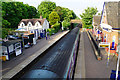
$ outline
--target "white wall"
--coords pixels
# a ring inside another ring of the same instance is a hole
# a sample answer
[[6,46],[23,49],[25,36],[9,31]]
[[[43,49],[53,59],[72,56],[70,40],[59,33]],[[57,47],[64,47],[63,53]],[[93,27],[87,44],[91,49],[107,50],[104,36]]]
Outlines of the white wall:
[[[27,27],[28,32],[29,30],[33,30],[33,26],[31,22],[28,22]],[[29,25],[30,25],[30,26],[29,27]]]
[[33,29],[42,29],[42,25],[37,21],[33,27]]
[[[21,21],[20,26],[17,27],[19,28],[25,28],[25,24],[22,22]],[[22,27],[22,25],[23,25],[23,26]]]
[[[28,30],[26,31],[38,29],[40,30],[43,29],[48,29],[49,27],[49,23],[46,19],[43,24],[42,26],[38,21],[37,21],[34,26],[33,26],[31,22],[27,22],[29,23],[25,26],[26,25],[22,22],[21,21],[20,26],[17,27],[19,28],[24,28]],[[29,26],[30,24],[30,28]],[[22,26],[23,24],[23,27]],[[37,27],[37,25],[38,25],[38,26]]]
[[46,29],[50,28],[49,27],[49,23],[46,19],[43,24],[43,28]]

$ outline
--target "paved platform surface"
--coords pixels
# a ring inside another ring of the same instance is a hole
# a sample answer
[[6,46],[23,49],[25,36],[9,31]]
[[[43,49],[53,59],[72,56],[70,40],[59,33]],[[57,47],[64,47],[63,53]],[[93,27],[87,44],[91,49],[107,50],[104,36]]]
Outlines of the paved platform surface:
[[35,45],[30,48],[24,50],[23,52],[24,53],[14,58],[9,61],[3,62],[2,64],[2,68],[1,73],[2,71],[3,78],[10,78],[18,72],[33,60],[38,56],[52,45],[57,41],[63,36],[69,32],[70,31],[66,31],[62,32],[59,32],[54,35],[50,36],[50,39],[46,40],[45,38],[38,40],[36,45]]
[[[82,40],[83,42],[84,40],[84,46],[80,46],[83,47],[84,47],[84,52],[83,50],[84,54],[84,55],[81,54],[83,54],[81,51],[79,51],[78,56],[79,57],[77,58],[83,58],[81,59],[83,60],[79,59],[77,63],[78,63],[77,66],[84,66],[85,64],[85,67],[82,67],[77,68],[77,69],[76,73],[77,71],[80,73],[77,73],[77,77],[74,78],[110,78],[111,70],[116,70],[116,60],[117,62],[116,56],[115,58],[112,54],[110,57],[110,61],[108,67],[107,64],[107,54],[105,50],[106,49],[100,49],[101,51],[102,56],[102,60],[100,61],[97,60],[94,53],[92,46],[86,32],[84,32],[80,34],[84,36],[80,36],[83,37]],[[85,76],[80,76],[84,74],[85,74]],[[83,56],[80,57],[79,55],[81,55]],[[80,69],[81,71],[81,72],[79,71]],[[84,71],[81,70],[83,69]],[[82,63],[80,62],[82,61]],[[85,68],[85,71],[84,69]]]
[[[83,32],[79,33],[81,34],[80,38],[79,47],[77,58],[77,61],[75,71],[74,77],[75,79],[78,78],[85,78],[85,62],[84,49],[84,42],[83,37],[84,39],[83,35],[84,37]],[[82,64],[82,65],[81,66],[81,64]]]

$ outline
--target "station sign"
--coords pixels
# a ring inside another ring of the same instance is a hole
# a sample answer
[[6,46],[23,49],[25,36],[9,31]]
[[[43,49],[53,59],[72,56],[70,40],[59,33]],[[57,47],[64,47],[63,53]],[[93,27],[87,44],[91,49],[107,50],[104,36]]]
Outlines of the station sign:
[[99,48],[109,48],[110,44],[111,43],[105,42],[100,42],[99,44]]

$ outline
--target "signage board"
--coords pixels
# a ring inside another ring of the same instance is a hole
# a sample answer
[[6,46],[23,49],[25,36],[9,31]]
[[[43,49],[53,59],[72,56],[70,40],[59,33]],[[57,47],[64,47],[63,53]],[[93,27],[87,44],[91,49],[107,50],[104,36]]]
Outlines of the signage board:
[[111,43],[105,42],[100,42],[99,44],[99,48],[109,48],[110,44]]

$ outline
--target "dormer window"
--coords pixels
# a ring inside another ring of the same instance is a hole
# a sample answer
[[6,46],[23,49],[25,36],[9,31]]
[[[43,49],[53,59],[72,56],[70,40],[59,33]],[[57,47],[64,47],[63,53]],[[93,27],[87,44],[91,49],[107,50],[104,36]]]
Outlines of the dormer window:
[[31,24],[29,24],[28,27],[31,27]]
[[38,27],[38,24],[35,26]]
[[22,26],[23,27],[24,27],[23,23]]

